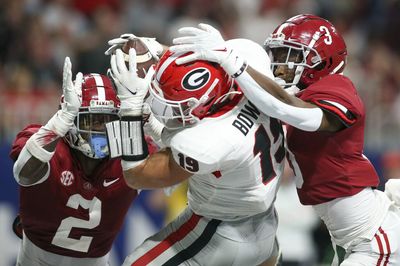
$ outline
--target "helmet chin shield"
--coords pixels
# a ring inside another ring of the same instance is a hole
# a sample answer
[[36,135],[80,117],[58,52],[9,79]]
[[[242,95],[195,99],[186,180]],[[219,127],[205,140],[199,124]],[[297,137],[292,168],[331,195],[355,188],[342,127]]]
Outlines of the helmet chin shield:
[[90,137],[90,141],[91,147],[96,157],[100,158],[104,158],[108,156],[109,155],[109,151],[108,146],[107,139],[105,135],[96,134],[92,134]]
[[88,157],[94,159],[101,159],[105,158],[109,155],[108,148],[107,140],[105,136],[93,134],[89,134],[89,140],[84,139],[80,134],[72,134],[71,132],[66,136],[68,143],[73,143],[71,147],[81,152]]
[[[116,113],[115,114],[109,113],[100,113],[80,112],[76,119],[76,124],[73,129],[70,130],[69,138],[71,147],[80,151],[88,157],[95,159],[101,159],[106,157],[109,155],[109,151],[107,139],[105,131],[105,123],[120,119]],[[117,108],[114,112],[117,112]]]

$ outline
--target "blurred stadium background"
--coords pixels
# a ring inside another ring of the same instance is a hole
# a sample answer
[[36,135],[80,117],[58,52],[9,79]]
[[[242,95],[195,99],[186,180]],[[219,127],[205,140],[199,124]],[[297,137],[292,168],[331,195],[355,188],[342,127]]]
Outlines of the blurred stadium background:
[[[348,66],[345,72],[354,82],[364,100],[367,111],[367,128],[365,136],[365,153],[371,160],[381,176],[383,185],[386,179],[400,177],[400,46],[397,32],[400,28],[400,0],[314,0],[120,0],[19,0],[0,2],[0,241],[0,266],[14,265],[19,245],[19,241],[10,228],[18,207],[18,188],[12,176],[12,163],[8,156],[10,145],[18,131],[30,123],[45,123],[56,110],[61,92],[62,67],[65,56],[71,56],[74,71],[106,73],[110,59],[104,55],[108,40],[128,32],[141,36],[153,36],[168,46],[180,26],[196,25],[200,22],[207,22],[221,29],[226,39],[238,37],[249,38],[262,44],[269,33],[285,19],[300,13],[313,13],[329,19],[345,37],[349,51]],[[290,173],[288,173],[277,200],[278,211],[281,215],[279,232],[285,259],[284,266],[307,265],[327,265],[332,255],[329,237],[310,208],[299,206]],[[185,205],[185,188],[183,184],[174,194],[172,198],[166,198],[161,191],[145,191],[132,207],[112,252],[111,266],[120,265],[126,255],[145,238],[178,214]]]

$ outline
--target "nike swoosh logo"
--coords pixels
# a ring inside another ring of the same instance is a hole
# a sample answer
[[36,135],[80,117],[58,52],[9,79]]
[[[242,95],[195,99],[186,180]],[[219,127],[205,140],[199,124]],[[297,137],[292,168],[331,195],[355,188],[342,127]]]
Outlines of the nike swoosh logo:
[[119,180],[119,178],[109,181],[105,180],[103,182],[103,186],[106,187],[107,187],[111,185]]
[[136,95],[137,93],[137,91],[134,92],[130,90],[127,86],[123,85],[125,87],[123,88],[127,88],[125,89],[133,95]]

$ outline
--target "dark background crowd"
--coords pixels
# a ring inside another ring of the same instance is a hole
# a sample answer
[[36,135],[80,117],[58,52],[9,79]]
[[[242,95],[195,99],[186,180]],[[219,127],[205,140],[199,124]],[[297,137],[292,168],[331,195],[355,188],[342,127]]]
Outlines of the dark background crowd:
[[[400,178],[400,39],[397,32],[400,28],[400,1],[396,0],[241,0],[92,0],[0,0],[0,165],[2,173],[0,187],[8,191],[0,192],[0,209],[12,201],[11,213],[16,212],[16,185],[12,178],[11,163],[7,156],[10,145],[17,132],[30,123],[45,123],[57,108],[61,90],[63,61],[66,55],[71,57],[74,71],[105,73],[109,65],[109,58],[104,55],[108,40],[129,32],[141,36],[155,37],[162,43],[169,45],[179,27],[196,25],[200,22],[206,22],[219,28],[226,39],[242,37],[251,39],[261,44],[276,26],[291,16],[302,13],[312,13],[330,20],[342,34],[348,46],[348,65],[345,72],[353,81],[364,101],[367,112],[367,125],[365,137],[365,154],[371,159],[382,179],[382,185],[387,178]],[[314,242],[315,237],[324,238],[311,212],[307,227],[302,228]],[[322,261],[325,255],[324,251],[311,250],[309,260]],[[277,206],[283,209],[292,207],[278,202]],[[0,223],[8,222],[7,218],[2,217],[0,212]],[[289,219],[287,226],[291,227]]]

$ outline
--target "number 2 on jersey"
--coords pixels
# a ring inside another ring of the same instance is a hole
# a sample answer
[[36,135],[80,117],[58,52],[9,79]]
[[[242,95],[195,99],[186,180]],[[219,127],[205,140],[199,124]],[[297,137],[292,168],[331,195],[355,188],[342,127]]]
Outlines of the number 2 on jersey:
[[73,217],[68,217],[62,220],[52,241],[52,244],[63,248],[81,252],[87,252],[92,241],[93,237],[82,236],[78,239],[70,238],[69,235],[72,229],[73,228],[77,228],[92,229],[100,224],[101,216],[101,202],[96,196],[91,200],[84,199],[81,195],[77,194],[73,194],[69,199],[66,206],[77,210],[80,205],[83,208],[88,210],[89,214],[89,220],[86,220]]

